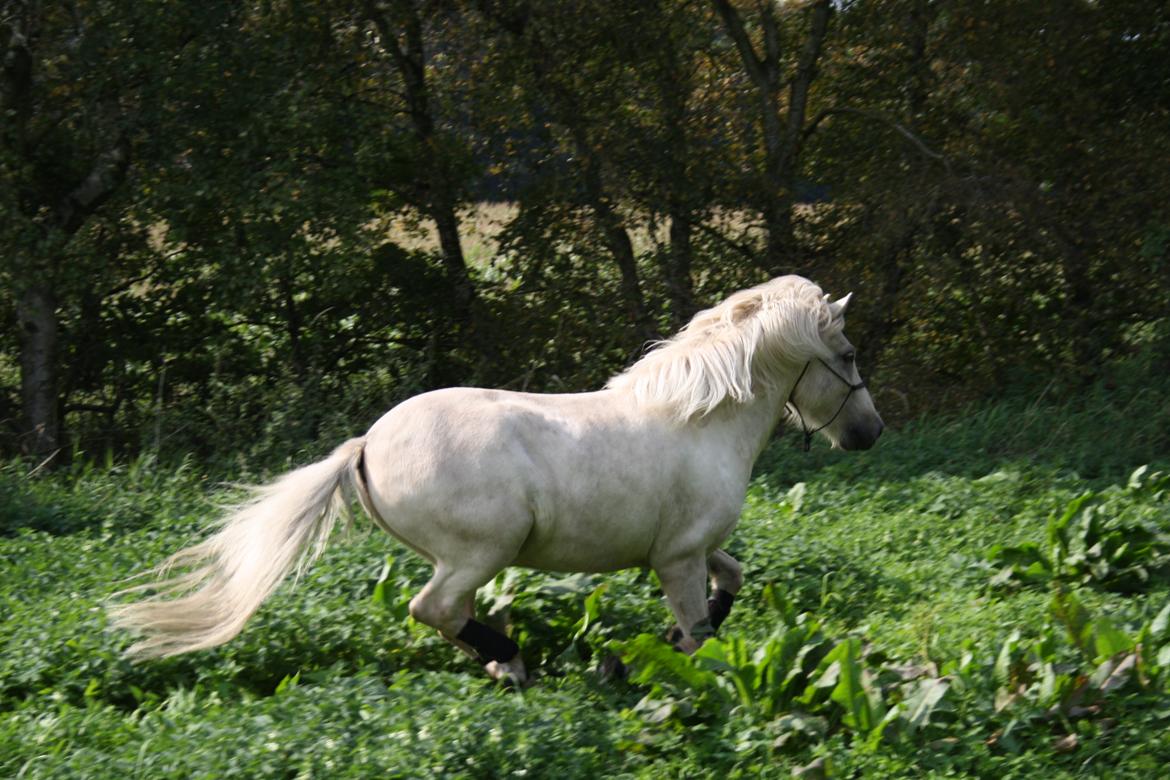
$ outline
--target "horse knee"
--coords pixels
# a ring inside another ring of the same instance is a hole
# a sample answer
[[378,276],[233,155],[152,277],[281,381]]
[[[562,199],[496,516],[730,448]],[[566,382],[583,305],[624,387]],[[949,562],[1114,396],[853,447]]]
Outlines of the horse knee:
[[714,590],[708,601],[708,612],[713,628],[718,629],[726,619],[730,613],[735,597],[743,583],[742,567],[735,559],[721,550],[717,550],[708,558],[708,565]]
[[742,587],[743,581],[743,573],[741,565],[733,559],[729,558],[730,566],[723,576],[721,585],[722,589],[734,594]]
[[434,627],[432,622],[435,618],[433,609],[424,596],[422,592],[414,596],[410,601],[408,607],[408,612],[411,618],[418,622]]

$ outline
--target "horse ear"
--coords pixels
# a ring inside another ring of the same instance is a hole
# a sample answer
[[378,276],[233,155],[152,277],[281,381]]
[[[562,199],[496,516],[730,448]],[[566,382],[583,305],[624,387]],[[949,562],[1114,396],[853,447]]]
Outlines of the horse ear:
[[834,319],[839,319],[843,317],[851,300],[852,292],[850,292],[835,302],[829,304],[830,310]]

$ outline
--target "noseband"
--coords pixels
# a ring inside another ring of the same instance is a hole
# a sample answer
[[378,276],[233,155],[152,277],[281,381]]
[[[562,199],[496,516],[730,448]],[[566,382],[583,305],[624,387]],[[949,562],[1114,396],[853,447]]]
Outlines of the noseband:
[[811,447],[811,442],[814,435],[825,428],[833,422],[841,412],[853,393],[866,387],[866,382],[862,380],[855,384],[851,382],[835,370],[827,363],[818,357],[817,360],[837,378],[846,385],[849,389],[837,410],[827,422],[816,428],[810,430],[807,426],[803,416],[793,399],[797,387],[805,375],[812,361],[807,362],[799,375],[790,392],[786,405],[791,407],[798,417],[803,433],[803,451],[808,452]]

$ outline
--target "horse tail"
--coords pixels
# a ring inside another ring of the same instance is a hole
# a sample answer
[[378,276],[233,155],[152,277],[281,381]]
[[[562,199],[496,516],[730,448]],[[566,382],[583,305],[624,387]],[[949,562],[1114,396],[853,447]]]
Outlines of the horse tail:
[[[292,571],[299,575],[321,553],[338,519],[348,519],[350,497],[357,494],[367,506],[361,467],[365,438],[354,438],[336,448],[328,458],[286,474],[270,484],[253,488],[251,497],[228,510],[217,533],[200,543],[179,551],[148,573],[164,580],[123,590],[120,594],[153,590],[155,594],[141,601],[111,607],[113,625],[140,633],[143,637],[125,652],[136,659],[170,656],[220,645],[235,637],[261,604]],[[190,568],[186,573],[167,577],[175,567]]]

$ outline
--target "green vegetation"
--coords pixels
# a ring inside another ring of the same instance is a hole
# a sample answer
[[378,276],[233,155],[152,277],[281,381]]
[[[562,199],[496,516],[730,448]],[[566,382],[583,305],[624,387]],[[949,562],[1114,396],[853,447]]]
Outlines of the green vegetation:
[[[510,623],[538,676],[534,686],[520,692],[501,690],[432,633],[405,617],[405,603],[428,576],[424,565],[381,533],[361,533],[336,542],[298,585],[283,587],[236,641],[213,651],[134,667],[118,657],[128,638],[107,631],[101,605],[124,579],[200,533],[223,494],[193,462],[165,468],[145,458],[28,477],[26,464],[14,461],[0,469],[0,613],[5,625],[0,661],[0,775],[16,777],[494,777],[523,772],[536,777],[790,776],[873,777],[1154,777],[1170,758],[1170,583],[1163,566],[1170,514],[1165,441],[1142,437],[1167,427],[1165,402],[1133,384],[1062,402],[1006,402],[913,422],[861,456],[818,448],[806,457],[791,440],[777,441],[762,460],[739,528],[727,548],[742,561],[749,578],[721,635],[688,659],[660,641],[670,619],[651,576],[635,570],[597,577],[508,571],[481,594],[480,609]],[[596,670],[615,652],[631,666],[626,680],[601,677]],[[1131,449],[1101,447],[1106,440],[1135,442]]]

